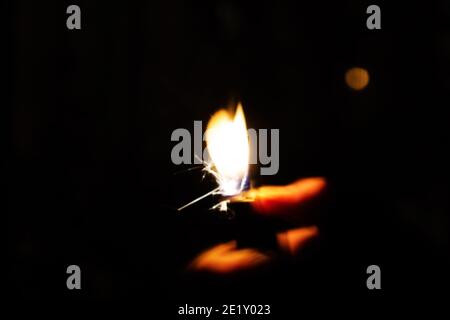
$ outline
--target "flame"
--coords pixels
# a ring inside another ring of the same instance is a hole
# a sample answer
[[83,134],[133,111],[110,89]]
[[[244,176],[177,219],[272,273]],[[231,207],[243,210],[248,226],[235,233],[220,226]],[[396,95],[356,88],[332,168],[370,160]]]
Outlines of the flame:
[[223,109],[216,112],[209,121],[205,135],[208,151],[211,161],[211,170],[218,182],[220,193],[227,196],[236,195],[243,191],[247,181],[249,157],[250,150],[248,137],[245,118],[242,105],[238,104],[234,116],[229,112]]

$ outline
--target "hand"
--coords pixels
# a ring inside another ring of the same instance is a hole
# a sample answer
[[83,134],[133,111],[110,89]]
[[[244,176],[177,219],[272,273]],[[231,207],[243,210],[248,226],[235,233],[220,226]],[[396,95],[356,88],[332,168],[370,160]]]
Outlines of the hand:
[[[326,181],[322,178],[308,178],[299,180],[286,186],[264,186],[254,190],[250,191],[255,200],[252,204],[253,209],[257,214],[282,218],[292,223],[303,224],[309,219],[308,210],[308,205],[311,204],[311,200],[315,199],[322,194],[326,186]],[[238,249],[236,240],[225,243],[219,244],[199,254],[189,265],[189,270],[206,272],[218,274],[230,274],[242,271],[255,269],[276,259],[276,256],[264,253],[254,248]],[[277,240],[280,250],[286,254],[295,256],[310,240],[318,236],[319,230],[314,224],[306,227],[300,227],[277,233]]]

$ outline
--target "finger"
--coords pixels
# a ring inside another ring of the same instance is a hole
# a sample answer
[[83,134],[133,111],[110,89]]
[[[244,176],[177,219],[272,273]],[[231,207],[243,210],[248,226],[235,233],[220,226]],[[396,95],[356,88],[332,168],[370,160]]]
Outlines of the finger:
[[254,249],[237,249],[237,241],[232,241],[230,242],[217,245],[203,252],[192,261],[188,268],[192,270],[199,271],[221,274],[229,274],[256,268],[265,264],[271,259],[268,255],[262,253]]
[[311,178],[301,179],[293,183],[286,186],[264,186],[251,191],[252,195],[255,200],[252,203],[252,207],[256,212],[269,215],[274,214],[288,214],[293,211],[297,211],[299,207],[309,202],[317,197],[325,190],[326,184],[326,180],[320,176],[315,178]]
[[287,254],[294,255],[298,254],[301,249],[306,245],[314,238],[318,236],[319,230],[315,225],[310,227],[306,227],[288,230],[277,234],[277,238],[280,249]]

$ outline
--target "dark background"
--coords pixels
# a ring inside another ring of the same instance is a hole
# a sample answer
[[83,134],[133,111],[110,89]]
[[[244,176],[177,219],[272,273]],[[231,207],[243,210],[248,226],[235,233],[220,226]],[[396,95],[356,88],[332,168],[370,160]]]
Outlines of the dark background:
[[[319,299],[324,306],[331,301],[376,301],[396,299],[400,296],[440,296],[448,281],[449,156],[448,97],[450,86],[450,6],[444,1],[401,2],[331,1],[159,1],[114,3],[95,1],[12,1],[4,5],[7,13],[8,93],[11,102],[6,128],[11,137],[6,160],[8,208],[9,281],[12,285],[11,298],[105,299],[120,298],[144,299],[153,304],[170,303],[166,313],[175,313],[177,303],[272,303],[276,311]],[[276,176],[254,177],[255,184],[286,184],[300,177],[325,176],[329,182],[329,190],[319,222],[322,232],[319,242],[296,261],[248,278],[230,279],[196,278],[181,271],[190,257],[221,239],[220,226],[201,203],[181,217],[172,209],[207,191],[210,185],[201,182],[199,173],[173,174],[186,167],[173,166],[170,157],[172,131],[177,128],[193,129],[193,120],[206,120],[217,110],[233,99],[243,102],[249,128],[280,128],[280,171]],[[371,79],[367,88],[356,92],[345,86],[344,72],[355,65],[368,69]],[[82,291],[66,290],[66,267],[72,263],[82,267]],[[382,291],[366,290],[366,268],[375,263],[382,269]],[[82,30],[66,29],[66,7],[72,3],[82,7]],[[379,4],[382,15],[382,30],[366,29],[367,5]]]

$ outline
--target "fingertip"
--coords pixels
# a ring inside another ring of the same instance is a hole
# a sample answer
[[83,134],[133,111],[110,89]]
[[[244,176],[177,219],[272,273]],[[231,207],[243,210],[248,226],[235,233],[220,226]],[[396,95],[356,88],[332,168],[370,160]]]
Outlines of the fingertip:
[[286,186],[264,186],[254,190],[253,194],[255,201],[251,204],[255,211],[264,214],[269,214],[282,212],[296,207],[320,195],[325,189],[327,185],[325,177],[313,177],[298,180]]
[[291,255],[296,255],[309,241],[318,236],[319,230],[315,225],[310,227],[304,227],[290,230],[278,233],[277,236],[278,243],[281,250]]
[[237,244],[235,240],[227,243],[219,244],[199,254],[188,266],[188,270],[192,271],[226,275],[227,274],[232,274],[243,271],[255,269],[266,264],[271,260],[270,256],[254,249],[236,249]]

